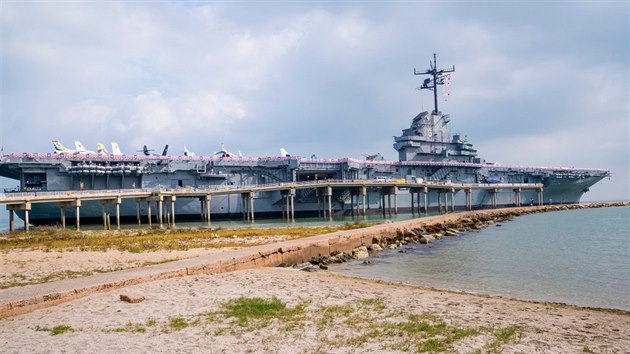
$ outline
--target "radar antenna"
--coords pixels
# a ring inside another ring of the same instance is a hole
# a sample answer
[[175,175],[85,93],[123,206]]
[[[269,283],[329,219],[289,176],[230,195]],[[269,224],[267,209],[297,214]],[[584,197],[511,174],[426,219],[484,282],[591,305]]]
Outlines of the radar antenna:
[[420,89],[427,89],[433,91],[434,99],[434,114],[438,113],[437,86],[440,85],[444,85],[445,79],[448,75],[447,73],[455,72],[455,68],[454,64],[453,67],[448,69],[437,69],[436,56],[434,52],[433,57],[433,62],[430,62],[430,69],[423,72],[421,71],[417,71],[414,67],[414,75],[431,75],[432,78],[425,78]]

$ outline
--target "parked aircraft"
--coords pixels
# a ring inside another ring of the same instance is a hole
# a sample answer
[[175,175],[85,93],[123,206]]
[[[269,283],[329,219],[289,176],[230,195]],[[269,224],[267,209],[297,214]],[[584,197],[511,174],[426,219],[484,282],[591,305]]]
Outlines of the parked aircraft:
[[75,141],[75,147],[77,152],[79,153],[92,154],[96,154],[96,152],[94,151],[88,150],[84,147],[80,141]]
[[[139,152],[143,152],[145,156],[159,156],[161,155],[153,154],[151,152],[156,150],[151,149],[148,149],[147,145],[143,145],[143,150],[139,150]],[[165,145],[165,146],[161,156],[167,156],[169,144]]]
[[123,155],[119,148],[117,143],[116,142],[112,142],[111,144],[112,150],[111,154],[104,145],[105,144],[99,143],[97,145],[97,153],[100,154],[122,155]]
[[239,149],[238,154],[238,155],[225,149],[225,147],[223,143],[221,146],[221,150],[217,152],[214,153],[214,155],[219,155],[222,157],[237,157],[235,156],[243,157],[242,153],[241,153]]
[[56,153],[73,154],[78,153],[78,151],[66,148],[65,146],[61,144],[61,142],[57,140],[53,140],[52,143],[54,147]]
[[184,146],[184,156],[195,156],[195,153],[193,152],[187,151],[189,150],[185,147],[187,146]]
[[100,154],[110,154],[110,153],[105,147],[102,143],[97,143],[97,153]]
[[120,149],[117,142],[111,142],[112,152],[113,155],[123,155],[123,154]]

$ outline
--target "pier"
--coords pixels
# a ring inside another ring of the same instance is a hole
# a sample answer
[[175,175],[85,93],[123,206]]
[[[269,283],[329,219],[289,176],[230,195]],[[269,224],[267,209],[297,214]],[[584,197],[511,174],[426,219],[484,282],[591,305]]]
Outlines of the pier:
[[332,218],[332,200],[333,190],[340,189],[346,190],[350,199],[351,215],[366,215],[366,197],[369,189],[379,189],[380,207],[383,216],[399,214],[398,196],[404,189],[409,191],[411,198],[411,213],[428,214],[429,206],[428,194],[432,191],[437,192],[437,208],[440,214],[456,211],[454,200],[457,193],[464,192],[466,196],[466,210],[473,210],[472,191],[481,189],[490,191],[492,196],[490,205],[485,207],[497,208],[497,194],[501,191],[513,191],[516,206],[521,206],[521,191],[526,190],[536,190],[538,198],[537,205],[543,205],[543,185],[539,183],[530,183],[470,184],[398,181],[344,180],[321,180],[310,182],[289,182],[259,185],[226,186],[222,185],[215,188],[135,189],[85,191],[41,192],[22,192],[0,195],[0,204],[4,204],[9,212],[9,232],[15,231],[14,213],[18,210],[24,211],[24,230],[29,232],[29,213],[35,203],[58,203],[60,212],[60,221],[62,228],[66,229],[66,208],[75,208],[76,230],[80,230],[80,218],[82,202],[89,201],[100,201],[102,206],[103,229],[111,229],[111,221],[110,206],[114,206],[116,228],[120,230],[120,205],[124,199],[134,199],[136,203],[136,217],[139,225],[142,219],[140,205],[146,202],[147,208],[146,218],[148,225],[152,227],[152,204],[156,204],[156,212],[158,227],[175,227],[176,223],[175,207],[177,200],[184,198],[196,198],[200,200],[201,208],[200,219],[209,226],[211,220],[211,202],[213,196],[241,195],[241,213],[245,222],[255,222],[255,193],[277,191],[281,194],[281,213],[284,220],[295,221],[295,196],[297,190],[313,189],[317,198],[318,212],[319,217]]

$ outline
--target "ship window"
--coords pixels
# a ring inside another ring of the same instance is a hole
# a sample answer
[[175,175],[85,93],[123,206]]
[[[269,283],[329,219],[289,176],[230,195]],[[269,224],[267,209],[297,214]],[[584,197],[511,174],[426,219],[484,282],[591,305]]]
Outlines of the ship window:
[[183,187],[183,180],[178,180],[178,187]]

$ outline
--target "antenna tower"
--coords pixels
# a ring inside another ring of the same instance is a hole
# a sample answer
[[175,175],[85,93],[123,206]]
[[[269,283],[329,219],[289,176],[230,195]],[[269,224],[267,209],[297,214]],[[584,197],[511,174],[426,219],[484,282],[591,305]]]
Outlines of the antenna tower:
[[432,77],[424,79],[424,80],[420,89],[427,89],[433,91],[434,101],[434,109],[433,114],[438,114],[437,85],[444,85],[447,74],[455,71],[455,67],[453,64],[452,68],[446,69],[437,69],[436,56],[434,52],[433,57],[433,62],[430,62],[430,69],[423,72],[421,71],[417,71],[414,67],[414,75],[429,75]]

